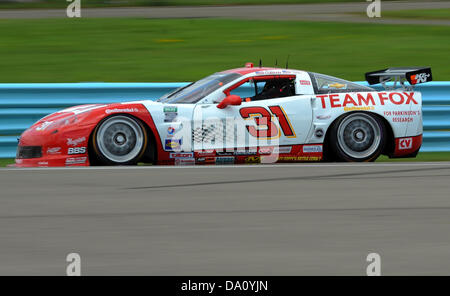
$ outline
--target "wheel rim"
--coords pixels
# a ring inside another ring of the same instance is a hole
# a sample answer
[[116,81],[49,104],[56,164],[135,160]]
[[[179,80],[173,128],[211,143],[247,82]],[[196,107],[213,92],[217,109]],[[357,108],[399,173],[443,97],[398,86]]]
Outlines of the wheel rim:
[[134,120],[125,116],[115,116],[108,119],[102,123],[98,130],[96,138],[99,150],[105,157],[111,161],[119,163],[125,163],[131,161],[139,155],[144,143],[144,136],[141,126]]
[[379,146],[381,141],[381,131],[379,125],[373,117],[363,114],[348,115],[340,124],[338,130],[338,143],[343,152],[349,156],[354,158],[361,159],[368,157],[375,153]]

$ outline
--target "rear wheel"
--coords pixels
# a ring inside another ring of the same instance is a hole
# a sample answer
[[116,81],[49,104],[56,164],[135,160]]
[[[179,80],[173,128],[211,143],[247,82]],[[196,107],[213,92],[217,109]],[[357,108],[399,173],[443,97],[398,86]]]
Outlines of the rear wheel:
[[133,165],[137,163],[144,153],[147,147],[148,139],[145,128],[141,122],[129,116],[123,115],[117,115],[106,118],[95,129],[92,140],[94,151],[100,163],[104,165]]
[[351,161],[355,162],[372,161],[379,157],[385,145],[386,140],[386,136],[384,124],[375,116],[361,112],[355,112],[343,117],[336,122],[331,129],[330,145],[338,161]]

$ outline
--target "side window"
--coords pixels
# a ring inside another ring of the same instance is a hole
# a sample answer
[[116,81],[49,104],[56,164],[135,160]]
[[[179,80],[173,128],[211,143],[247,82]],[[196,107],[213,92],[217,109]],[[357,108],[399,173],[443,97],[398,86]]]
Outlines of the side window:
[[295,76],[290,77],[278,77],[272,78],[256,77],[231,90],[230,94],[238,95],[246,101],[254,101],[293,96],[295,95]]
[[315,85],[316,91],[318,94],[337,93],[341,92],[358,91],[372,91],[372,89],[355,83],[334,77],[322,74],[314,73],[309,73]]
[[345,90],[347,89],[347,85],[346,81],[342,81],[338,79],[331,77],[319,75],[315,75],[317,87],[320,93],[321,92],[328,92],[338,90]]
[[249,80],[238,87],[230,91],[230,95],[237,95],[244,99],[245,98],[251,97],[255,95],[255,85],[253,81],[251,80]]

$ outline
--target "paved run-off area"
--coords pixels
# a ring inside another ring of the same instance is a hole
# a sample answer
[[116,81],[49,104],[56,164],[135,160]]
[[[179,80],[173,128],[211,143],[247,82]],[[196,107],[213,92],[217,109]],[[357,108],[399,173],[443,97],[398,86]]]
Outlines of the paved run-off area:
[[381,254],[383,275],[411,274],[450,275],[450,204],[449,191],[450,162],[441,163],[277,165],[273,166],[185,167],[92,168],[78,169],[0,169],[1,191],[0,198],[0,274],[17,275],[40,274],[65,275],[66,255],[74,251],[81,255],[82,273],[86,275],[113,274],[161,275],[364,275],[367,266],[366,257],[371,251]]
[[[156,18],[225,18],[271,20],[335,21],[342,22],[373,23],[406,24],[439,25],[450,25],[450,20],[433,20],[390,18],[383,17],[379,18],[369,18],[364,15],[369,3],[364,1],[358,2],[338,3],[299,4],[279,5],[200,6],[186,7],[154,7],[82,8],[82,17],[90,18],[131,17]],[[66,9],[29,9],[19,10],[0,10],[0,19],[18,18],[22,19],[45,18],[67,18]],[[381,12],[417,9],[441,9],[450,8],[450,1],[391,1],[382,3]]]

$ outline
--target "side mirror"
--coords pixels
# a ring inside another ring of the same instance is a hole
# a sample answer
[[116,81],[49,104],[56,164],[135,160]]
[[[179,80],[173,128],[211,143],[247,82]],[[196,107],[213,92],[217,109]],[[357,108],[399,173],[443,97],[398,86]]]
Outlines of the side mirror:
[[226,107],[231,105],[234,106],[241,105],[242,101],[241,97],[237,95],[230,95],[226,97],[217,105],[217,108],[222,109],[226,108]]

